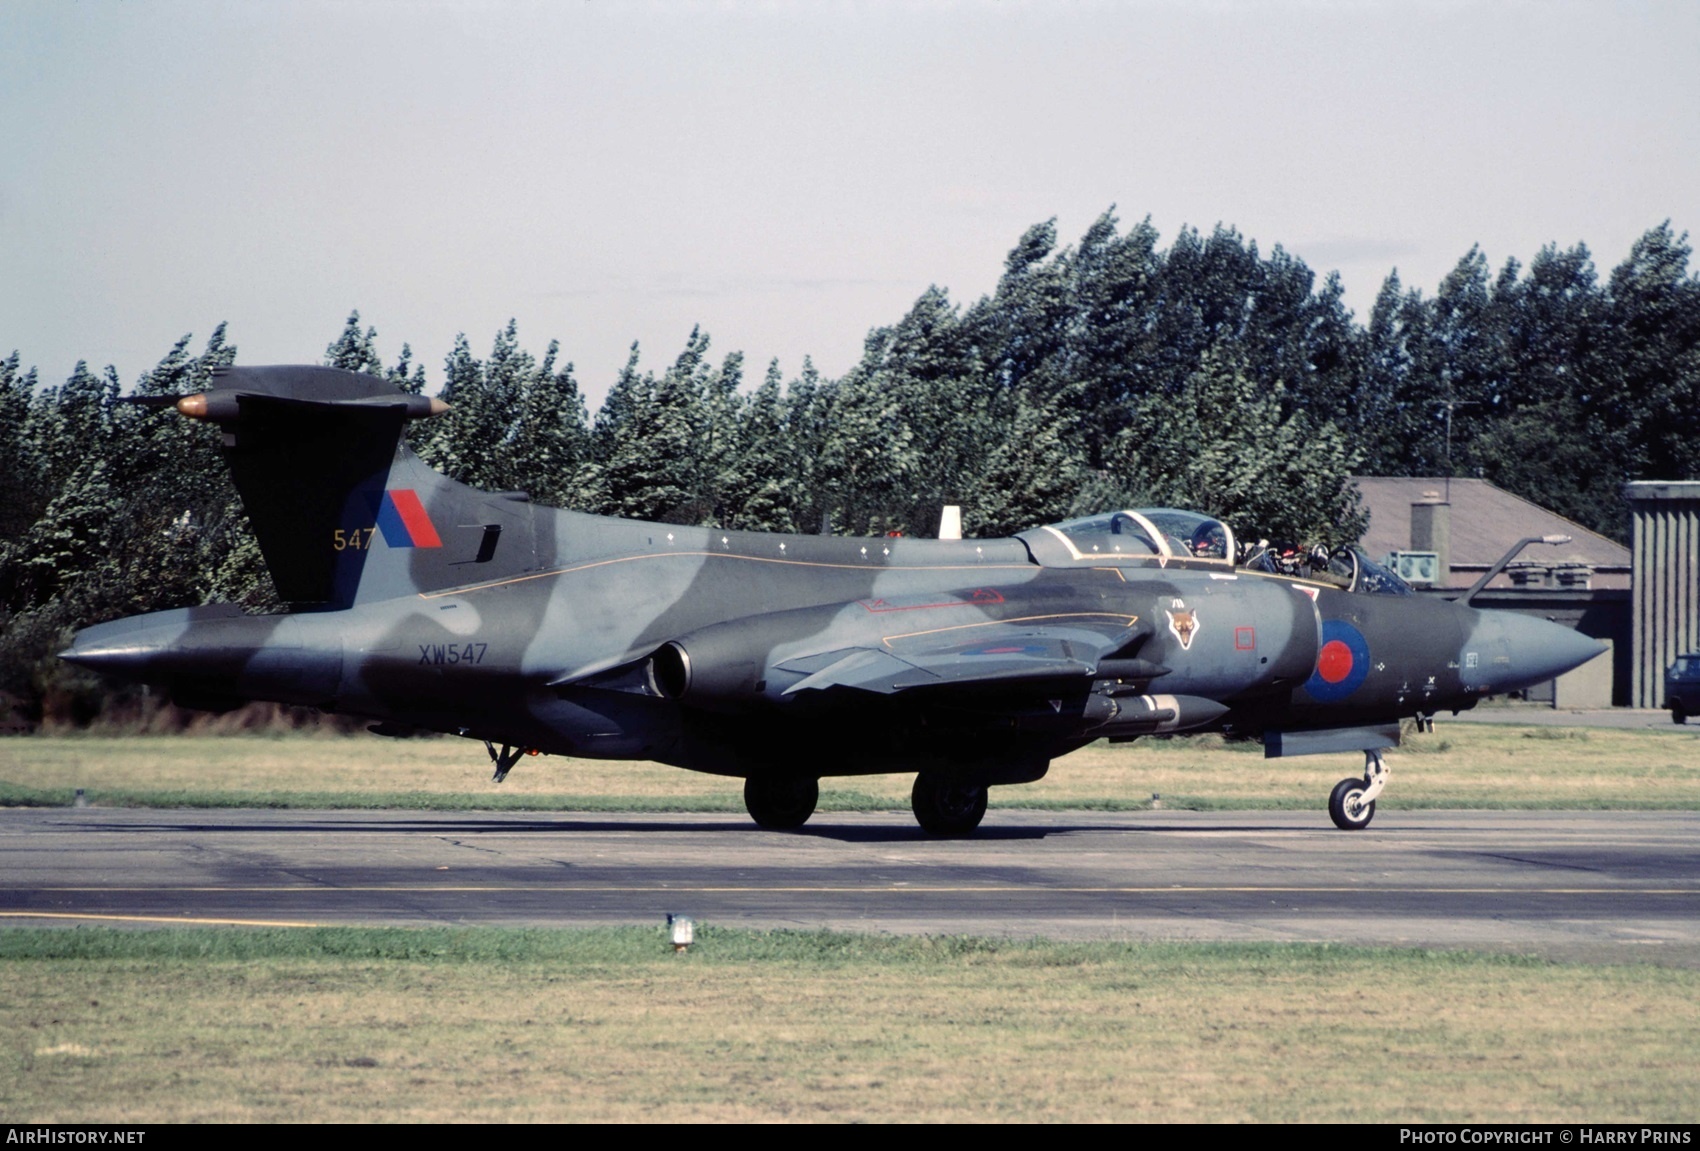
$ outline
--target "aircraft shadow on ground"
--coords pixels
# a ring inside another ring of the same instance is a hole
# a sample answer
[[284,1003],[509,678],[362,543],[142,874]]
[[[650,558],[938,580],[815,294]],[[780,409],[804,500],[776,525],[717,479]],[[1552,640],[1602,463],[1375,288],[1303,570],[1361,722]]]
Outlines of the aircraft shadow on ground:
[[[834,839],[849,842],[961,842],[965,840],[936,839],[913,825],[874,826],[810,825],[792,832],[765,832],[746,821],[729,818],[727,822],[613,821],[577,819],[520,821],[461,819],[437,821],[409,820],[374,820],[210,823],[177,820],[83,825],[87,829],[113,833],[156,834],[164,832],[186,834],[303,834],[412,835],[423,834],[516,835],[522,834],[640,832],[667,834],[744,835],[771,837],[777,845],[789,837]],[[981,827],[967,840],[978,841],[1036,840],[1070,828]]]
[[1318,834],[1339,835],[1332,827],[1301,828],[1255,823],[1168,824],[1085,821],[1036,826],[984,824],[968,837],[936,838],[904,819],[885,824],[834,824],[828,816],[792,832],[763,831],[742,818],[728,814],[724,821],[616,820],[570,816],[561,818],[505,819],[454,818],[441,820],[353,818],[334,820],[208,822],[170,819],[105,823],[92,820],[81,825],[86,829],[114,833],[156,834],[163,832],[186,834],[324,834],[395,835],[440,834],[515,835],[519,834],[641,832],[664,834],[745,835],[771,837],[777,846],[788,837],[829,839],[849,843],[985,843],[1031,841],[1072,833],[1132,833],[1158,835],[1213,833],[1261,834],[1314,829]]

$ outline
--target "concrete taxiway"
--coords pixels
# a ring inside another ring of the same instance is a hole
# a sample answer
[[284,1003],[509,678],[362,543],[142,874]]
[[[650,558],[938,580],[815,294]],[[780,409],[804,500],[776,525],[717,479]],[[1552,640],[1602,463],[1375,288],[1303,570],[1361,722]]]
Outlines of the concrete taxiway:
[[668,911],[723,925],[1141,940],[1289,941],[1506,950],[1556,958],[1700,965],[1700,813],[1382,812],[1367,832],[1339,832],[1318,812],[992,812],[976,838],[952,841],[925,839],[906,813],[819,814],[801,834],[764,833],[737,815],[674,815],[14,809],[0,812],[0,924],[157,926],[171,924],[566,925],[659,923]]

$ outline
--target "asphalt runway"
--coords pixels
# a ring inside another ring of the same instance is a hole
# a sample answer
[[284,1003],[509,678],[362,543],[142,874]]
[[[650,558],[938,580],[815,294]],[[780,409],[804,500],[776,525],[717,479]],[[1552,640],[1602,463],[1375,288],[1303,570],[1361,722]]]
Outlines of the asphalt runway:
[[1679,725],[1674,724],[1670,712],[1663,709],[1605,708],[1595,709],[1557,709],[1543,704],[1486,703],[1455,715],[1444,711],[1436,718],[1438,727],[1457,722],[1555,727],[1587,727],[1633,729],[1655,729],[1700,738],[1700,721]]
[[976,838],[927,840],[906,813],[819,814],[801,834],[766,833],[733,814],[695,815],[104,810],[90,808],[0,810],[0,924],[513,925],[661,924],[668,911],[723,925],[1133,940],[1294,941],[1503,950],[1566,959],[1655,962],[1700,968],[1700,813],[1382,812],[1367,832],[1336,832],[1323,812],[991,812]]

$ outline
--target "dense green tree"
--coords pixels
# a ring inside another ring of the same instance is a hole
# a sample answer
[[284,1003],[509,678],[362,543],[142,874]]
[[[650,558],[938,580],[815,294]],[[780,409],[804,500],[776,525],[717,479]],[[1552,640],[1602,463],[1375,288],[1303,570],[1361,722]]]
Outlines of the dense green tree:
[[[1285,387],[1285,411],[1305,410],[1313,419],[1330,421],[1343,428],[1352,423],[1358,382],[1364,371],[1364,336],[1344,302],[1344,286],[1337,272],[1329,272],[1319,289],[1311,290],[1314,278],[1304,264],[1276,247],[1271,263],[1279,263],[1289,291],[1288,310],[1267,338],[1274,355],[1264,380],[1281,380]],[[1303,293],[1292,291],[1302,284]]]
[[440,394],[450,410],[428,422],[420,452],[426,460],[460,482],[484,489],[499,490],[506,488],[509,461],[506,446],[517,398],[515,359],[525,354],[517,347],[517,325],[511,321],[505,329],[497,333],[488,365],[474,356],[465,334],[459,334],[445,362],[445,384]]
[[1473,435],[1456,443],[1460,471],[1481,476],[1596,530],[1615,535],[1624,530],[1621,485],[1632,475],[1630,433],[1626,425],[1599,424],[1590,409],[1601,391],[1592,373],[1597,365],[1596,347],[1605,334],[1606,306],[1589,253],[1581,244],[1563,252],[1550,244],[1539,252],[1520,276],[1514,262],[1508,262],[1493,293],[1504,370],[1497,387],[1482,403],[1483,413],[1472,422]]
[[58,492],[28,533],[19,542],[10,573],[15,584],[8,597],[19,608],[43,605],[67,590],[81,588],[105,575],[113,556],[113,531],[120,507],[108,481],[104,458],[89,456],[61,482]]
[[[959,503],[999,432],[1000,417],[1013,410],[1018,393],[1033,382],[1011,383],[1014,374],[1042,370],[1043,356],[1022,368],[1016,365],[1023,336],[997,335],[1000,346],[989,366],[983,354],[986,332],[979,323],[986,309],[962,319],[943,289],[929,288],[897,325],[875,330],[868,339],[863,360],[846,384],[847,393],[837,401],[854,410],[856,423],[830,425],[827,453],[841,492],[850,496],[843,525],[861,521],[851,508],[861,506],[887,530],[927,533],[936,527],[943,504]],[[872,415],[867,403],[876,397],[888,416],[881,442],[888,454],[864,457],[857,446],[839,442]],[[1005,276],[1006,290],[1011,277],[1026,274],[1020,269]]]
[[[1011,392],[1031,386],[1039,375],[1054,374],[1069,345],[1073,267],[1067,256],[1050,259],[1058,239],[1054,219],[1028,229],[1005,260],[1005,271],[987,308],[995,319],[984,327],[991,366],[998,386]],[[931,288],[910,316],[918,316],[924,304],[931,303],[934,313],[945,299],[942,289]],[[954,374],[935,366],[930,373],[936,376]]]
[[495,336],[489,358],[480,366],[477,389],[463,389],[461,395],[467,398],[470,418],[461,428],[472,438],[460,455],[472,486],[503,491],[523,491],[531,480],[530,461],[521,455],[518,441],[530,389],[539,376],[539,363],[533,355],[519,346],[516,322],[511,319],[505,328]]
[[[38,452],[49,498],[28,530],[0,550],[0,685],[25,715],[81,708],[104,695],[100,682],[53,659],[72,629],[117,616],[203,602],[212,592],[210,573],[246,533],[214,445],[218,437],[168,411],[121,402],[116,370],[96,375],[80,364],[64,385],[36,393],[25,426]],[[205,390],[212,369],[235,356],[219,327],[201,356],[190,355],[186,336],[137,384],[138,395],[176,395]]]
[[[115,482],[123,489],[136,491],[148,506],[168,511],[174,520],[185,510],[201,522],[236,499],[219,449],[219,437],[203,424],[183,419],[170,410],[117,403],[111,415],[128,450],[113,460]],[[194,395],[211,387],[214,370],[234,363],[236,349],[226,343],[226,326],[220,323],[209,337],[204,351],[198,356],[190,352],[191,335],[183,336],[160,362],[139,379],[133,393],[138,397]]]
[[796,516],[805,499],[801,484],[804,460],[790,421],[791,413],[782,390],[779,363],[771,361],[763,380],[742,409],[738,449],[722,477],[721,492],[727,512],[725,525],[742,530],[793,532],[799,529]]
[[694,451],[697,469],[696,492],[701,511],[689,521],[712,526],[728,526],[738,511],[730,496],[728,488],[735,471],[744,457],[743,437],[746,425],[743,416],[746,400],[740,391],[743,377],[743,354],[735,351],[725,356],[717,369],[702,374],[698,383],[701,411]]
[[594,418],[591,435],[591,453],[593,461],[601,464],[609,458],[622,426],[633,417],[635,411],[645,400],[645,382],[640,370],[640,347],[635,341],[631,346],[625,363],[605,397]]
[[1418,399],[1411,395],[1412,354],[1410,349],[1412,324],[1420,322],[1423,312],[1420,296],[1407,296],[1395,268],[1384,282],[1376,298],[1361,343],[1360,374],[1356,382],[1346,428],[1363,450],[1365,472],[1374,475],[1396,475],[1404,472],[1406,446],[1416,431],[1418,418],[1428,418]]
[[[211,575],[250,534],[247,518],[230,480],[213,429],[164,409],[117,403],[114,412],[115,433],[127,447],[112,458],[113,489],[134,505],[115,534],[114,547],[125,563],[124,579],[130,586],[148,589],[145,598],[128,606],[138,611],[203,602],[212,592]],[[212,383],[213,371],[233,363],[237,349],[227,344],[224,324],[214,329],[201,355],[190,354],[187,335],[135,387],[137,396],[180,396],[205,391]],[[270,603],[275,599],[269,578],[256,571],[253,582],[234,597],[245,603]]]
[[1458,444],[1469,439],[1505,382],[1503,333],[1492,300],[1486,257],[1474,246],[1442,282],[1427,310],[1426,323],[1411,325],[1413,365],[1403,466],[1412,474],[1454,475]]
[[1365,523],[1350,479],[1359,457],[1340,429],[1301,410],[1283,415],[1283,387],[1266,388],[1251,377],[1238,353],[1229,349],[1212,349],[1176,395],[1150,398],[1123,437],[1124,475],[1151,504],[1196,509],[1226,520],[1244,538],[1264,537],[1325,544],[1355,542]]
[[355,310],[350,312],[341,334],[326,349],[324,364],[329,367],[381,376],[385,373],[375,346],[377,334],[375,327],[361,328],[359,312]]
[[919,467],[920,455],[913,428],[899,396],[885,388],[879,374],[861,365],[831,388],[826,404],[826,431],[817,460],[816,481],[817,497],[822,500],[823,525],[843,534],[882,534],[888,531],[909,531],[913,500],[912,480]]
[[1667,221],[1639,237],[1627,258],[1614,270],[1610,279],[1607,330],[1601,341],[1604,364],[1594,372],[1606,396],[1595,408],[1604,425],[1630,427],[1635,453],[1632,467],[1642,477],[1676,479],[1700,477],[1700,281],[1687,270],[1691,253],[1686,234],[1676,235]]
[[33,398],[38,388],[35,371],[21,372],[19,354],[15,351],[0,361],[0,567],[4,566],[6,544],[25,532],[40,514],[47,497],[42,469],[40,442],[28,433]]
[[1069,397],[1080,408],[1075,430],[1089,467],[1103,469],[1108,447],[1128,419],[1139,398],[1157,388],[1158,369],[1154,344],[1154,319],[1161,307],[1162,255],[1157,249],[1159,235],[1148,219],[1119,236],[1113,210],[1100,217],[1084,235],[1072,260],[1076,271],[1067,360],[1058,378],[1080,385],[1078,393]]
[[[943,503],[963,504],[969,533],[993,535],[1118,506],[1180,503],[1224,516],[1243,534],[1340,543],[1362,520],[1348,478],[1355,467],[1376,474],[1477,474],[1619,539],[1625,533],[1624,480],[1700,478],[1700,288],[1687,238],[1666,224],[1648,230],[1603,283],[1586,246],[1548,247],[1491,275],[1485,254],[1472,248],[1430,296],[1389,275],[1362,325],[1346,310],[1338,276],[1321,278],[1278,244],[1266,256],[1231,227],[1183,228],[1165,250],[1148,219],[1122,231],[1112,208],[1072,246],[1060,245],[1054,220],[1026,229],[1010,252],[995,290],[963,306],[932,286],[895,322],[868,332],[861,359],[842,379],[823,379],[808,360],[787,387],[776,365],[746,394],[740,353],[711,361],[700,329],[662,374],[642,371],[636,344],[590,426],[579,383],[554,342],[539,358],[523,348],[511,320],[481,361],[461,335],[445,360],[446,415],[409,426],[419,454],[454,477],[489,490],[525,489],[543,503],[670,521],[768,530],[933,533]],[[52,659],[69,628],[128,613],[224,598],[264,609],[275,599],[210,428],[122,396],[118,372],[80,365],[63,383],[45,389],[15,353],[0,362],[0,712],[79,715],[101,697],[99,684]],[[185,336],[135,386],[142,399],[200,392],[235,354],[220,326],[197,355]],[[386,368],[374,330],[351,311],[324,361],[422,392],[425,374],[408,347]]]
[[589,459],[589,441],[584,402],[570,362],[557,369],[559,341],[550,341],[542,361],[523,380],[510,451],[512,484],[546,505],[572,507],[584,501],[584,471]]
[[[584,470],[590,446],[584,406],[571,364],[558,368],[559,343],[551,341],[541,361],[520,346],[516,322],[511,320],[495,337],[488,360],[476,359],[464,334],[459,335],[445,362],[445,384],[439,396],[449,405],[446,413],[415,425],[411,434],[416,451],[428,463],[461,482],[486,490],[528,492],[540,500],[570,504],[581,502],[586,491]],[[392,378],[405,372],[405,359],[386,376]]]
[[351,311],[340,336],[328,345],[323,362],[325,366],[380,376],[410,394],[421,394],[425,383],[423,365],[413,364],[411,347],[404,343],[396,364],[386,370],[376,349],[377,330],[373,327],[361,328],[359,311]]
[[102,374],[93,373],[85,362],[79,361],[64,384],[38,391],[26,420],[25,435],[38,447],[42,478],[48,498],[61,491],[89,453],[104,454],[111,450],[111,413],[120,388],[113,368]]
[[786,424],[792,440],[790,489],[798,493],[792,516],[800,531],[827,533],[831,531],[831,503],[822,474],[821,458],[832,430],[831,419],[832,385],[822,377],[810,358],[805,356],[798,376],[787,385],[785,400]]
[[1086,439],[1079,433],[1085,411],[1077,396],[1086,389],[1081,385],[1074,395],[1059,392],[1045,399],[1023,395],[1009,424],[992,449],[985,466],[962,499],[965,534],[1001,537],[1070,516],[1093,474],[1086,455]]
[[707,358],[709,335],[694,329],[676,360],[660,378],[636,374],[636,348],[617,386],[620,391],[617,411],[597,423],[597,461],[593,479],[597,510],[610,514],[675,523],[715,523],[712,495],[706,492],[701,455],[705,428],[705,397],[715,383]]

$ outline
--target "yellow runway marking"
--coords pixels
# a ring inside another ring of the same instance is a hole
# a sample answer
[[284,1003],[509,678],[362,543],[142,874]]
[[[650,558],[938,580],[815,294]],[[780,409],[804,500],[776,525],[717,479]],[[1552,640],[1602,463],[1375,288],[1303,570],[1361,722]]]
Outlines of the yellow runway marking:
[[192,916],[158,916],[115,914],[52,912],[2,911],[0,918],[96,920],[160,923],[203,926],[208,925],[305,928],[324,926],[313,922],[212,918]]

